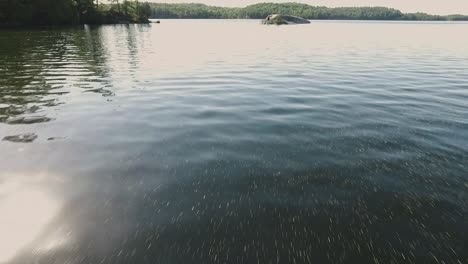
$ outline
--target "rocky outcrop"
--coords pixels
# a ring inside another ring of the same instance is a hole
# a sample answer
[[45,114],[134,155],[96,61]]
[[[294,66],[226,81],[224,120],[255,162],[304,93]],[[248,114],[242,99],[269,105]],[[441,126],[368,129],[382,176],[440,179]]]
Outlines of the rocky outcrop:
[[272,24],[273,25],[279,25],[298,24],[308,24],[311,22],[303,18],[295,16],[277,14],[273,14],[268,16],[264,21],[263,19],[263,23],[268,25]]

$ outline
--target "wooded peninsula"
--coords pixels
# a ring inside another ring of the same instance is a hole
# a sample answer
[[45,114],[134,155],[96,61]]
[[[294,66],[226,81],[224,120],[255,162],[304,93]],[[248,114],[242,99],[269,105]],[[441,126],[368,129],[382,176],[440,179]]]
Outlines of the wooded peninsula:
[[149,23],[149,18],[162,19],[263,19],[270,14],[276,13],[297,16],[312,20],[386,20],[421,21],[468,21],[468,15],[451,15],[445,16],[422,13],[404,13],[396,9],[383,7],[341,7],[333,8],[295,3],[266,3],[256,4],[245,7],[220,7],[201,4],[173,4],[140,2],[136,0],[112,0],[103,3],[103,0],[0,0],[0,25],[7,26],[50,25],[97,24],[134,23]]

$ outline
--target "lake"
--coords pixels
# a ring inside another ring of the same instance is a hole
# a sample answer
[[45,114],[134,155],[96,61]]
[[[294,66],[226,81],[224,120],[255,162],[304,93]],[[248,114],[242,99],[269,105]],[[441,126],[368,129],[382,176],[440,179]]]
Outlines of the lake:
[[438,23],[314,21],[309,25],[285,26],[264,26],[255,20],[162,20],[161,24],[143,25],[119,25],[0,31],[0,263],[370,263],[468,263],[468,80],[468,23]]

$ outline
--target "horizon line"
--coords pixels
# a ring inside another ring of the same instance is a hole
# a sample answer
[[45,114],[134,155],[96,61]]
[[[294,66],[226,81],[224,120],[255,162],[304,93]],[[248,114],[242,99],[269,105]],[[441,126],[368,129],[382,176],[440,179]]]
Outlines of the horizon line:
[[[305,0],[287,1],[263,1],[249,0],[233,1],[201,0],[187,0],[189,1],[179,0],[168,1],[166,0],[142,0],[150,3],[161,4],[200,4],[213,7],[234,8],[244,8],[252,5],[265,3],[278,4],[283,4],[294,3],[317,7],[336,8],[383,7],[398,10],[403,13],[407,14],[412,13],[423,13],[438,16],[461,15],[468,15],[468,4],[455,9],[453,4],[448,6],[453,8],[447,8],[447,5],[438,7],[439,6],[433,6],[428,8],[429,3],[425,1],[424,5],[410,6],[402,6],[397,3],[387,3],[388,0],[375,1],[378,3],[370,3],[369,0],[361,0],[365,2],[360,4],[355,2],[359,0],[352,1],[347,5],[341,1],[335,0],[331,0],[324,3],[325,0],[317,0],[310,3]],[[453,1],[460,1],[458,0],[450,0]],[[423,7],[420,9],[417,7]]]

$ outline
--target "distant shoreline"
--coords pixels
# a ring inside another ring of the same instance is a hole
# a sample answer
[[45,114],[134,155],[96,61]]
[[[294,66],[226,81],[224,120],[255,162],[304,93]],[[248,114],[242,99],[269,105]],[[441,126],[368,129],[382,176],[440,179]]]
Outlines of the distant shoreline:
[[[338,21],[347,22],[345,21],[354,22],[442,22],[440,23],[447,22],[454,22],[454,23],[458,22],[462,24],[468,23],[468,20],[381,20],[361,19],[306,19],[312,21]],[[150,21],[154,21],[177,20],[228,20],[235,21],[233,20],[254,21],[259,21],[263,19],[251,18],[149,18],[150,23],[128,23],[131,24],[151,24],[155,23]],[[104,25],[114,25],[112,24],[101,24]],[[100,24],[91,24],[94,25],[102,25]]]
[[93,4],[83,6],[75,5],[75,0],[48,0],[20,2],[16,1],[0,2],[0,29],[17,28],[34,28],[44,26],[68,26],[88,24],[96,25],[111,24],[134,24],[149,23],[148,19],[265,19],[269,14],[277,14],[297,16],[309,20],[360,21],[468,21],[468,15],[449,15],[445,16],[422,13],[404,13],[396,9],[384,7],[339,7],[333,8],[296,3],[264,3],[251,5],[244,7],[228,7],[210,6],[202,4],[182,4],[152,3],[133,0],[117,2],[113,4],[97,4],[101,1],[89,1]]
[[150,3],[151,11],[149,18],[154,19],[263,19],[270,14],[276,13],[297,16],[310,20],[332,20],[397,21],[468,21],[468,15],[462,15],[458,14],[450,15],[433,15],[419,12],[417,13],[404,13],[396,9],[384,7],[338,7],[332,8],[321,6],[314,6],[306,4],[294,3],[264,3],[251,5],[244,7],[230,7],[210,6],[203,4],[196,4],[192,3],[184,4]]

